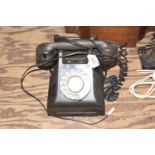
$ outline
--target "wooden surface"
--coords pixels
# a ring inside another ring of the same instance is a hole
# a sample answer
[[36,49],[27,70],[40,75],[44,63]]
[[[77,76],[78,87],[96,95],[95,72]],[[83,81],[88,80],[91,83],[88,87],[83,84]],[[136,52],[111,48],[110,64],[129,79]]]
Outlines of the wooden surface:
[[[0,30],[0,95],[0,128],[155,128],[155,102],[153,99],[149,99],[141,100],[137,99],[130,94],[128,90],[129,85],[135,82],[144,76],[138,73],[134,70],[141,68],[137,53],[135,48],[128,48],[129,70],[128,76],[124,85],[120,93],[120,98],[116,102],[110,103],[106,103],[106,110],[110,109],[111,107],[115,106],[116,110],[113,114],[104,121],[96,125],[92,126],[87,125],[75,122],[61,120],[57,118],[47,116],[46,112],[42,108],[39,103],[32,98],[23,93],[20,87],[20,78],[25,69],[29,66],[35,63],[35,49],[37,44],[51,40],[53,38],[53,34],[57,33],[59,34],[66,35],[64,32],[64,27],[1,27]],[[42,71],[37,73],[31,74],[26,80],[24,84],[28,90],[43,101],[46,106],[49,79],[49,75],[46,71]],[[97,120],[102,118],[102,115],[97,117],[80,117],[77,119],[93,122]],[[149,41],[150,37],[150,32],[140,44],[139,42],[138,46],[141,46]],[[117,67],[110,71],[114,74],[118,71]]]
[[103,40],[101,39],[111,40],[117,43],[121,44],[128,43],[129,48],[130,46],[135,47],[137,42],[138,41],[144,36],[145,32],[145,27],[139,26],[93,26],[95,27],[91,27],[91,34],[97,34],[99,39]]
[[142,39],[144,37],[145,31],[148,31],[153,30],[153,25],[152,27],[148,26],[70,26],[66,26],[66,32],[71,33],[77,33],[79,34],[81,38],[89,38],[93,35],[96,35],[98,38],[99,39],[111,40],[117,43],[121,44],[128,43],[128,46],[131,47],[135,47],[137,42],[138,41]]

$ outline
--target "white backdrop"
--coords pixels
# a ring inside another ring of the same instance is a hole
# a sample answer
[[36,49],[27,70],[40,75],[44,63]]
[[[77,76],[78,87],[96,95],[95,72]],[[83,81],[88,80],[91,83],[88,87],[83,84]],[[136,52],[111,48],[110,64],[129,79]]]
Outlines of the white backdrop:
[[[118,26],[141,26],[143,25],[148,26],[155,25],[155,17],[154,0],[141,1],[139,0],[91,0],[58,0],[54,1],[50,0],[0,0],[0,26],[39,26],[43,25],[48,26],[69,26],[76,25],[85,26],[83,25],[91,26],[95,25]],[[39,130],[17,130],[13,129],[11,130],[0,130],[0,154],[8,155],[12,154],[21,155],[27,155],[31,154],[36,155],[40,154],[47,155],[65,155],[63,154],[72,155],[106,155],[117,154],[122,155],[131,154],[129,155],[138,154],[143,154],[154,155],[155,134],[155,130],[103,130]]]

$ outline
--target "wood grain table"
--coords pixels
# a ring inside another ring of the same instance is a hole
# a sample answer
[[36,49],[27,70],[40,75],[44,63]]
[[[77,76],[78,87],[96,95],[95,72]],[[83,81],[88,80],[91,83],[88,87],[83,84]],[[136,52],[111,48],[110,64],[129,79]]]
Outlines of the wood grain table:
[[[48,117],[46,113],[37,101],[32,98],[28,96],[21,90],[20,85],[20,78],[26,68],[31,65],[35,63],[35,48],[39,43],[48,41],[53,40],[53,34],[57,34],[74,36],[74,34],[65,34],[64,27],[0,27],[0,95],[0,128],[68,128],[91,128],[89,129],[96,128],[155,128],[155,100],[151,99],[145,99],[143,100],[137,99],[130,94],[128,90],[128,86],[145,76],[136,72],[136,70],[141,68],[139,60],[137,53],[137,48],[128,48],[129,72],[125,82],[121,90],[119,99],[115,102],[110,103],[106,102],[106,110],[110,109],[111,107],[115,106],[116,109],[114,113],[104,121],[96,125],[92,126],[87,125],[71,121],[60,120],[60,119],[49,116]],[[27,89],[41,100],[46,106],[49,80],[49,75],[47,71],[41,71],[32,74],[26,79],[24,84]],[[85,121],[93,122],[98,120],[102,118],[102,115],[97,117],[78,117],[78,119]],[[152,33],[148,33],[143,40],[138,43],[137,46],[141,46],[149,42]],[[118,68],[116,67],[109,72],[115,74],[118,72]]]

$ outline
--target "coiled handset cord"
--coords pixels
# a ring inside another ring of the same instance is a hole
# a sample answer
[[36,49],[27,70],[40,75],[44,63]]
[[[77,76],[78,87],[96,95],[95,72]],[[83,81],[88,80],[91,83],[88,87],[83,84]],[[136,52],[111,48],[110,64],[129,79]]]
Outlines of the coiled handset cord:
[[[124,43],[126,44],[120,46],[120,50],[119,53],[120,53],[119,57],[120,57],[117,61],[120,68],[119,76],[114,75],[107,77],[106,81],[104,82],[109,83],[109,85],[105,87],[105,99],[110,102],[117,100],[119,95],[118,90],[121,89],[122,83],[124,80],[125,82],[125,78],[127,75],[128,68],[127,63],[128,63],[127,58],[127,53],[126,49],[123,48],[128,44]],[[102,53],[101,49],[100,48],[95,42],[94,40],[89,40],[98,48],[96,49],[100,52],[98,53]],[[103,56],[102,58],[102,59],[104,63]]]
[[109,82],[109,86],[107,88],[105,92],[106,96],[106,100],[109,101],[116,101],[114,100],[118,99],[119,94],[118,90],[120,90],[122,85],[123,85],[122,82],[125,81],[125,77],[127,76],[128,66],[127,56],[127,52],[125,48],[124,50],[123,47],[127,46],[126,45],[122,45],[120,48],[120,57],[118,63],[119,68],[120,68],[119,74],[118,78],[116,75],[113,75],[107,78],[107,82]]

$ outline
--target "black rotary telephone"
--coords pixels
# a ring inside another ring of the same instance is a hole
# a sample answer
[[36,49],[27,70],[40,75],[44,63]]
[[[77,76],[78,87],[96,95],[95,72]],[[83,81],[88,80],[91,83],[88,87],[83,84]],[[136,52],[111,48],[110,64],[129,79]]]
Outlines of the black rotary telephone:
[[138,50],[141,62],[142,67],[143,69],[147,69],[152,70],[150,69],[155,69],[155,33],[153,33],[152,38],[150,43],[144,46],[139,48]]
[[[102,41],[92,38],[89,40],[73,40],[63,37],[55,36],[55,42],[43,43],[38,46],[36,52],[36,64],[39,69],[49,70],[51,74],[48,96],[47,111],[48,115],[57,116],[66,116],[103,115],[105,114],[105,107],[104,100],[113,101],[117,99],[119,94],[118,91],[127,74],[127,61],[126,57],[127,53],[123,46],[119,46],[111,41]],[[106,77],[108,69],[118,64],[120,67],[120,71],[119,76],[113,75],[109,77]]]

